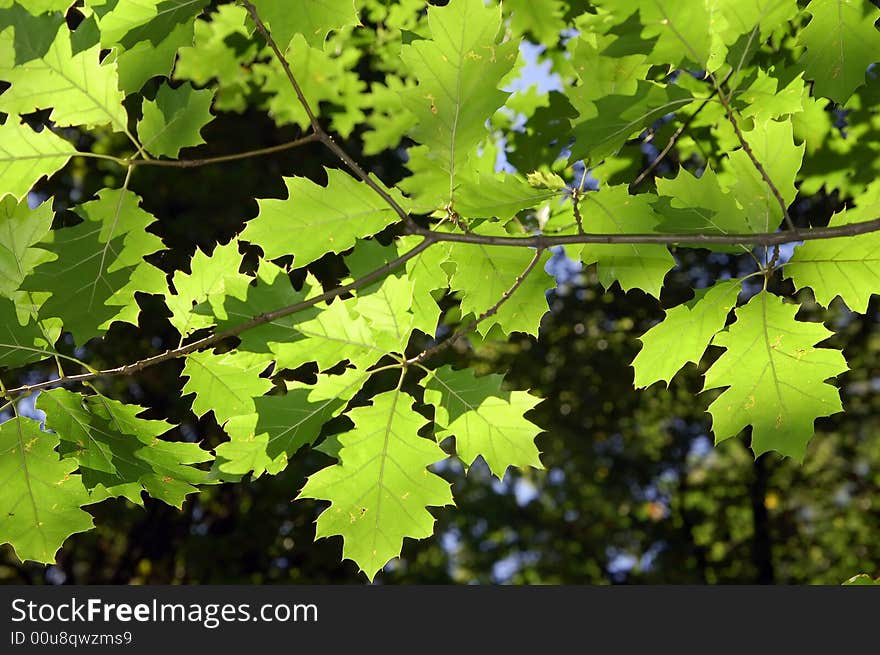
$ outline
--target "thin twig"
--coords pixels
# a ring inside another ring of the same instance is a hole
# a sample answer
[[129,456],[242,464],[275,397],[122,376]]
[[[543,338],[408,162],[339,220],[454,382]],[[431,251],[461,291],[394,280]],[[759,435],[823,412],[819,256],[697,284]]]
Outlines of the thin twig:
[[702,110],[719,91],[716,87],[711,94],[703,101],[693,113],[689,115],[679,127],[672,135],[666,145],[650,163],[629,186],[628,190],[631,194],[655,169],[668,154],[675,145],[677,141]]
[[543,249],[538,249],[526,268],[514,281],[510,288],[506,290],[495,304],[472,321],[466,326],[458,330],[446,339],[424,350],[417,355],[407,360],[406,365],[419,364],[434,355],[450,347],[459,339],[474,330],[478,325],[498,312],[500,308],[516,291],[523,283],[538,263],[543,253]]
[[261,314],[233,327],[171,350],[120,367],[64,377],[30,385],[24,385],[7,391],[2,394],[9,398],[18,394],[24,395],[43,388],[87,382],[101,377],[120,376],[127,376],[147,368],[212,346],[226,339],[237,336],[250,329],[298,312],[369,284],[379,279],[418,255],[437,240],[429,237],[407,252],[349,284],[337,287],[310,299],[269,312]]
[[286,57],[277,44],[252,3],[247,0],[240,0],[243,7],[247,10],[257,29],[263,37],[275,55],[283,69],[299,101],[307,115],[313,131],[321,142],[340,158],[351,171],[386,202],[404,222],[412,226],[412,220],[406,211],[389,193],[363,170],[333,139],[321,126],[301,87],[294,74]]
[[585,234],[582,217],[579,204],[582,193],[581,188],[573,189],[571,193],[571,197],[574,216],[579,236]]
[[170,160],[148,159],[137,159],[127,160],[127,164],[131,166],[151,166],[185,168],[191,168],[266,155],[277,153],[304,145],[308,143],[319,141],[318,134],[311,133],[305,136],[292,141],[273,146],[243,152],[198,159]]
[[715,81],[715,87],[718,92],[719,100],[725,109],[727,117],[733,128],[736,136],[746,154],[770,190],[782,210],[785,222],[790,231],[798,232],[789,213],[787,205],[778,188],[772,180],[764,167],[755,155],[744,136],[734,115],[733,110],[728,98],[720,88],[720,84]]
[[317,134],[311,133],[298,139],[273,146],[236,153],[205,158],[174,160],[146,159],[124,158],[100,153],[84,152],[77,151],[71,156],[106,160],[124,167],[134,167],[149,166],[183,168],[193,168],[220,163],[267,155],[287,150],[320,140]]

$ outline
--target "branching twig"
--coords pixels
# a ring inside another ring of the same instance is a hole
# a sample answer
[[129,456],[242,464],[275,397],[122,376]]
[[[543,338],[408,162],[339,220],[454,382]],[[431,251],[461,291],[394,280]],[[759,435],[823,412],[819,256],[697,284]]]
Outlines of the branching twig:
[[404,221],[409,225],[413,224],[412,220],[400,204],[383,188],[372,179],[333,139],[321,126],[292,70],[288,61],[260,17],[254,5],[247,0],[240,0],[243,7],[247,10],[257,29],[266,41],[281,65],[299,101],[307,115],[313,130],[319,140],[343,161],[348,168],[360,179],[383,199],[397,214]]
[[728,98],[721,89],[721,85],[715,82],[715,87],[718,92],[719,100],[725,109],[727,117],[733,128],[736,136],[746,154],[770,190],[772,194],[782,210],[786,225],[790,231],[797,233],[797,229],[794,224],[788,211],[787,205],[778,188],[772,180],[764,167],[755,155],[743,134],[736,119]]
[[2,394],[11,399],[13,395],[25,395],[34,391],[45,388],[86,382],[103,377],[130,375],[144,369],[212,346],[224,340],[238,335],[250,329],[298,312],[374,282],[418,255],[437,240],[430,237],[425,239],[412,249],[351,283],[330,290],[320,295],[292,305],[261,314],[233,327],[171,350],[119,367],[64,377],[30,385],[25,385],[6,391]]
[[[0,394],[9,399],[2,410],[25,394],[49,387],[88,382],[101,377],[130,375],[146,368],[204,349],[256,327],[303,310],[374,282],[421,253],[434,243],[454,242],[493,246],[515,246],[537,248],[529,265],[495,304],[469,324],[446,339],[408,360],[406,364],[417,364],[452,345],[459,338],[496,313],[521,285],[537,264],[543,251],[553,246],[588,243],[609,244],[715,244],[752,245],[768,247],[792,242],[852,236],[880,231],[880,218],[865,222],[799,231],[793,225],[783,198],[745,139],[733,114],[733,110],[718,81],[712,76],[713,84],[741,145],[782,208],[788,231],[748,234],[596,234],[584,233],[577,201],[581,191],[573,198],[579,234],[571,235],[518,237],[436,232],[417,225],[399,203],[346,153],[320,125],[284,55],[260,18],[253,4],[247,0],[240,0],[281,65],[309,119],[313,132],[292,142],[252,151],[197,160],[122,159],[99,154],[83,153],[78,154],[113,160],[128,167],[148,165],[187,168],[273,153],[314,141],[320,141],[342,160],[350,170],[389,205],[405,223],[408,233],[422,236],[423,240],[411,250],[349,284],[337,287],[311,299],[256,316],[240,324],[190,343],[138,361],[111,369],[97,370],[6,390],[0,380]],[[711,95],[686,121],[651,165],[633,183],[632,188],[641,182],[670,150],[679,136],[709,100]]]
[[694,112],[687,117],[681,125],[672,135],[666,145],[651,162],[628,187],[630,194],[644,181],[646,177],[652,173],[668,154],[681,136],[703,109],[719,91],[717,86],[710,95],[706,98],[703,101]]
[[522,284],[538,263],[543,253],[543,249],[538,249],[525,269],[514,281],[510,288],[504,292],[495,304],[464,327],[458,330],[446,339],[426,349],[417,355],[407,360],[406,365],[418,364],[453,345],[456,341],[470,332],[485,320],[496,314],[500,308],[516,291]]

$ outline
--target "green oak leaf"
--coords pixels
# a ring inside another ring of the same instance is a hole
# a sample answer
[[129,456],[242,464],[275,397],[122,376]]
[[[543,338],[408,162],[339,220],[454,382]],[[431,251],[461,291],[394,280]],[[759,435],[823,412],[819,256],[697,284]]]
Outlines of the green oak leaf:
[[418,432],[427,420],[411,408],[414,399],[398,390],[375,395],[370,405],[353,409],[346,415],[354,422],[355,428],[338,437],[340,443],[339,462],[310,476],[298,497],[330,501],[331,505],[317,518],[316,538],[341,535],[344,541],[343,558],[354,560],[370,580],[390,559],[399,556],[404,537],[423,538],[431,536],[435,519],[426,508],[453,504],[449,483],[426,469],[447,456],[434,441],[418,436]]
[[589,30],[578,37],[573,55],[575,70],[583,84],[572,88],[568,94],[573,104],[577,106],[582,114],[588,105],[605,96],[618,95],[630,96],[637,93],[639,86],[638,82],[644,78],[650,66],[646,61],[647,55],[643,53],[617,56],[609,56],[602,51],[614,44],[617,37],[610,35],[602,35]]
[[[389,352],[403,353],[415,326],[415,316],[411,311],[415,290],[412,280],[407,276],[388,275],[378,287],[370,293],[358,296],[354,310],[365,319],[373,335],[373,344]],[[429,325],[426,331],[433,331],[441,314],[438,306],[435,314],[429,318]]]
[[635,388],[645,388],[660,380],[667,382],[667,386],[677,372],[689,362],[698,363],[715,335],[724,328],[727,316],[736,303],[741,286],[741,280],[725,280],[705,289],[698,290],[692,300],[667,310],[665,318],[640,337],[642,348],[632,363],[635,373]]
[[[600,282],[608,289],[616,280],[624,291],[639,288],[657,298],[665,276],[675,263],[666,246],[647,244],[585,244],[580,251],[580,258],[585,265],[596,263]],[[584,229],[588,233],[611,234],[646,233],[655,231],[660,218],[653,210],[645,195],[630,196],[625,185],[605,186],[598,192],[585,194],[580,203]]]
[[197,146],[205,142],[200,133],[201,129],[214,118],[209,111],[214,93],[208,89],[196,91],[188,83],[174,89],[166,84],[161,86],[154,101],[145,102],[143,108],[143,117],[138,124],[138,133],[144,148],[153,154],[176,158],[182,148]]
[[[654,205],[654,209],[662,218],[657,230],[673,233],[699,232],[705,234],[739,234],[753,232],[748,213],[736,200],[735,196],[721,185],[715,172],[710,167],[706,167],[701,176],[696,177],[682,167],[675,178],[656,178],[656,188],[661,200]],[[730,246],[731,252],[742,252],[744,247]],[[713,246],[716,250],[726,249]]]
[[141,89],[147,81],[156,76],[170,76],[179,49],[188,46],[192,46],[194,35],[194,23],[183,23],[178,25],[163,39],[156,46],[148,40],[139,42],[118,54],[116,59],[120,89],[127,94],[135,93]]
[[805,89],[802,73],[789,82],[785,89],[778,89],[779,80],[758,68],[756,80],[738,96],[737,100],[745,105],[740,113],[745,117],[754,116],[759,119],[774,118],[803,111]]
[[782,26],[800,11],[796,0],[740,0],[738,1],[714,1],[714,5],[724,18],[725,23],[722,29],[722,39],[726,45],[731,45],[742,35],[750,35],[755,29],[761,37],[765,37]]
[[721,18],[716,2],[700,0],[685,3],[674,0],[600,0],[597,4],[624,17],[638,8],[640,21],[643,27],[640,37],[646,41],[653,41],[650,59],[653,63],[676,65],[689,62],[713,72],[723,63],[726,51],[718,30],[714,28]]
[[72,144],[46,129],[36,133],[26,125],[18,123],[13,117],[9,117],[4,125],[0,125],[0,200],[10,194],[18,201],[26,197],[29,191],[40,178],[52,175],[65,166],[76,150]]
[[[218,88],[215,104],[216,111],[244,111],[247,105],[245,97],[254,74],[249,65],[260,47],[251,38],[252,27],[248,26],[249,19],[245,7],[237,5],[220,5],[211,15],[211,20],[197,19],[193,27],[194,36],[191,43],[179,48],[178,58],[174,68],[174,79],[189,79],[197,86],[204,86],[215,80]],[[245,47],[240,49],[230,44],[244,42]],[[300,75],[298,65],[296,74]]]
[[[61,333],[60,321],[48,321],[38,323],[29,316],[30,312],[26,310],[22,313],[22,303],[17,303],[10,298],[0,297],[0,368],[14,368],[52,357],[57,353],[54,347]],[[28,315],[26,321],[22,324],[21,313]]]
[[82,479],[94,502],[110,497],[124,497],[136,504],[143,505],[142,491],[172,506],[180,508],[187,495],[198,491],[195,485],[207,482],[207,472],[191,465],[212,460],[211,455],[194,443],[168,441],[158,438],[175,426],[165,421],[145,419],[136,416],[146,409],[137,405],[127,404],[100,396],[85,396],[62,389],[54,389],[39,396],[36,406],[46,412],[46,425],[60,436],[65,457],[78,463],[82,471]]
[[[874,232],[856,237],[846,237],[822,240],[807,241],[797,246],[793,256],[785,265],[785,271],[795,284],[796,288],[811,287],[817,301],[826,306],[838,295],[850,309],[863,314],[867,313],[870,297],[874,294],[880,294],[880,233]],[[856,201],[856,205],[834,215],[829,223],[830,227],[867,221],[880,217],[880,182],[873,182]]]
[[74,4],[74,0],[3,0],[0,4],[0,6],[7,7],[16,2],[20,2],[25,9],[35,17],[48,12],[66,12],[70,5]]
[[251,414],[255,411],[255,398],[267,393],[272,387],[272,381],[259,375],[267,368],[270,360],[266,357],[258,354],[234,351],[222,354],[215,354],[209,351],[203,351],[189,354],[181,376],[189,377],[182,390],[183,395],[195,393],[192,410],[199,417],[212,410],[217,423],[221,426],[232,417]]
[[0,543],[10,543],[21,561],[30,560],[47,564],[54,563],[56,553],[69,535],[90,530],[93,526],[92,517],[80,508],[91,501],[80,476],[72,473],[78,465],[73,459],[60,459],[56,449],[59,444],[59,435],[41,431],[37,421],[18,416],[0,424],[0,479],[3,483],[3,492],[0,496]]
[[[217,319],[218,330],[226,330],[261,315],[303,302],[309,294],[312,288],[320,285],[314,277],[309,276],[300,292],[294,289],[286,271],[273,263],[263,259],[260,263],[256,278],[257,284],[248,286],[245,300],[228,295],[223,306],[225,317]],[[259,353],[270,353],[268,343],[285,341],[293,335],[293,328],[297,323],[317,315],[317,310],[305,310],[269,321],[244,332],[240,335],[238,350]]]
[[[435,335],[439,314],[439,308],[435,295],[436,291],[442,293],[447,289],[449,282],[449,275],[442,265],[448,260],[451,247],[449,243],[438,243],[406,262],[406,271],[414,287],[411,310],[415,316],[414,326],[431,336]],[[422,238],[415,236],[399,238],[396,243],[398,256],[412,249]]]
[[142,197],[128,190],[104,188],[98,192],[97,199],[77,206],[74,210],[82,218],[101,225],[98,239],[103,243],[124,235],[122,247],[118,249],[111,249],[105,255],[109,260],[107,270],[111,272],[144,264],[143,257],[165,248],[160,238],[145,230],[157,220],[154,216],[141,207]]
[[[217,246],[209,256],[199,249],[192,258],[190,274],[180,271],[174,274],[173,283],[176,294],[166,290],[165,302],[172,313],[170,321],[183,337],[199,329],[212,326],[216,322],[214,318],[226,319],[224,304],[229,295],[244,301],[251,278],[239,272],[242,259],[237,243],[234,239],[227,244]],[[212,309],[212,316],[194,310],[197,306],[207,301]]]
[[771,449],[801,461],[805,455],[807,444],[813,435],[815,419],[843,411],[838,390],[824,381],[849,370],[841,351],[814,346],[833,334],[820,323],[802,322],[794,319],[799,306],[785,303],[781,298],[762,291],[736,311],[737,320],[729,329],[715,336],[712,344],[727,349],[706,373],[704,390],[728,387],[709,407],[716,443],[735,436],[748,425],[752,426],[751,447],[757,456]]
[[517,34],[531,33],[542,43],[555,43],[567,25],[564,19],[564,14],[567,8],[565,3],[560,0],[508,0],[502,5],[506,13],[510,13],[511,19],[511,29]]
[[435,424],[442,429],[436,432],[437,441],[454,434],[456,455],[469,467],[479,455],[483,458],[494,475],[502,480],[509,466],[543,468],[534,440],[542,429],[524,418],[524,414],[535,407],[542,400],[522,391],[502,391],[503,375],[488,375],[477,377],[471,369],[454,370],[448,365],[432,372],[426,381],[425,402],[435,406]]
[[[323,104],[334,106],[338,109],[332,113],[332,127],[344,137],[348,136],[356,123],[365,119],[360,107],[363,100],[361,92],[366,86],[353,69],[357,61],[349,56],[335,56],[331,53],[309,46],[302,35],[296,34],[287,52],[287,58],[295,65],[297,81],[304,97],[312,108],[316,108]],[[253,72],[261,82],[262,90],[268,94],[265,105],[275,122],[279,125],[293,123],[306,130],[310,123],[309,117],[291,84],[284,69],[274,57],[266,64],[254,64]],[[351,49],[343,54],[352,53]]]
[[[134,3],[130,0],[100,0],[96,2],[89,1],[98,19],[101,43],[106,48],[119,46],[126,51],[136,50],[144,54],[155,51],[171,34],[182,30],[192,35],[193,20],[209,4],[210,0],[138,0]],[[141,48],[142,43],[152,47],[152,49]]]
[[[64,16],[59,13],[54,13],[48,16],[41,16],[33,15],[18,2],[9,7],[0,9],[0,31],[12,27],[14,32],[13,47],[15,53],[14,64],[18,66],[31,60],[39,58],[46,54],[54,41],[59,29],[64,22]],[[0,46],[3,47],[5,56],[5,46]]]
[[52,254],[45,250],[33,247],[46,238],[51,228],[53,217],[51,203],[43,203],[33,210],[29,208],[27,201],[17,202],[15,198],[7,196],[0,200],[0,296],[11,298],[27,275],[38,265],[52,258]]
[[536,179],[532,173],[528,181],[519,176],[507,174],[489,176],[479,175],[470,180],[463,181],[458,188],[455,210],[462,218],[470,219],[477,218],[492,218],[502,221],[506,221],[514,217],[522,210],[534,207],[548,201],[562,196],[564,183],[561,178],[555,179],[548,177],[543,180],[553,186],[541,188],[536,188],[534,183]]
[[310,46],[321,48],[329,32],[360,24],[355,0],[311,0],[307,2],[296,2],[292,3],[287,0],[252,0],[259,16],[266,23],[273,38],[284,52],[295,34],[301,34]]
[[851,577],[844,582],[843,585],[852,586],[861,586],[880,585],[880,578],[875,579],[867,574],[863,573]]
[[[507,136],[509,146],[507,156],[511,164],[520,170],[526,171],[535,166],[536,162],[551,162],[559,158],[563,147],[570,141],[572,120],[580,113],[574,108],[568,95],[553,90],[547,96],[546,105],[537,107],[527,121],[524,130],[509,132]],[[508,107],[520,94],[514,94],[507,102]]]
[[[752,130],[743,130],[743,134],[753,153],[781,194],[786,205],[790,205],[797,193],[795,181],[802,162],[805,146],[794,144],[791,117],[781,122],[768,119],[756,121]],[[783,216],[782,210],[777,200],[746,152],[741,148],[729,154],[724,166],[724,171],[718,177],[719,182],[729,190],[748,215],[748,222],[753,232],[771,232],[778,226]]]
[[386,350],[375,344],[374,334],[366,320],[354,311],[355,304],[337,298],[328,305],[316,305],[320,311],[315,317],[295,324],[295,332],[282,342],[269,342],[269,347],[275,355],[278,368],[294,369],[308,362],[316,362],[320,370],[325,370],[347,359],[360,368],[369,366],[386,354]]
[[[228,473],[245,474],[253,471],[254,477],[259,477],[263,472],[276,473],[285,468],[288,460],[302,447],[316,443],[324,424],[343,410],[349,398],[357,392],[371,374],[349,368],[344,375],[338,376],[320,376],[318,384],[313,387],[291,382],[286,395],[267,395],[255,399],[255,414],[234,417],[224,426],[231,439],[215,450],[221,460],[220,470]],[[332,380],[334,394],[321,393],[327,380]]]
[[[136,324],[139,311],[133,291],[159,292],[164,285],[164,274],[142,258],[164,247],[160,239],[144,230],[155,218],[139,207],[140,197],[130,191],[103,189],[96,200],[78,207],[77,211],[85,220],[78,225],[54,231],[52,242],[43,244],[43,248],[54,255],[54,259],[37,266],[21,285],[23,290],[52,293],[39,310],[40,318],[60,318],[64,324],[64,329],[72,333],[79,345],[104,332],[113,321],[124,321]],[[129,285],[133,279],[136,283],[133,288]],[[122,293],[127,286],[130,292]]]
[[[263,199],[258,201],[260,211],[257,217],[247,223],[241,238],[261,247],[269,260],[293,253],[295,267],[302,267],[318,259],[328,252],[339,253],[353,246],[358,238],[369,236],[400,220],[396,212],[368,186],[338,169],[327,169],[327,186],[321,186],[306,178],[285,178],[288,190],[288,199]],[[398,192],[385,189],[400,202],[405,201]]]
[[88,0],[89,4],[97,18],[102,46],[108,48],[118,44],[123,37],[133,29],[148,22],[157,16],[157,7],[163,0],[137,0],[133,1],[117,0]]
[[518,43],[515,39],[499,45],[498,39],[501,23],[501,12],[499,6],[487,6],[480,0],[452,0],[446,7],[429,7],[427,16],[432,38],[414,41],[402,47],[400,57],[419,83],[415,89],[405,91],[403,97],[404,107],[416,118],[416,124],[407,133],[420,147],[410,149],[408,167],[416,174],[403,182],[402,187],[417,200],[440,206],[453,202],[458,181],[468,177],[468,159],[478,144],[488,135],[485,123],[510,95],[498,89],[502,80],[511,70],[516,60]]
[[[494,306],[524,272],[534,255],[534,251],[516,246],[487,246],[475,244],[457,243],[450,248],[448,260],[456,266],[451,278],[451,288],[462,292],[461,310],[463,314],[472,314],[479,316]],[[546,290],[555,287],[554,279],[544,271],[544,267],[549,257],[547,253],[543,253],[538,263],[509,299],[500,306],[495,314],[486,318],[476,327],[479,333],[485,335],[496,324],[506,334],[521,332],[537,335],[541,319],[549,309],[545,294]]]
[[130,280],[131,269],[108,270],[114,263],[113,253],[123,248],[124,236],[118,236],[108,241],[100,240],[101,225],[86,220],[78,225],[55,231],[53,242],[43,246],[57,256],[54,260],[40,265],[23,281],[22,290],[51,293],[38,312],[41,319],[60,318],[65,330],[72,333],[77,344],[85,344],[89,339],[100,336],[120,313],[120,307],[108,304],[109,299]]
[[811,22],[798,34],[798,42],[807,48],[798,63],[804,67],[806,78],[814,81],[814,95],[827,97],[841,104],[845,104],[854,91],[865,83],[865,76],[868,66],[880,60],[880,33],[874,24],[880,15],[880,11],[868,2],[856,0],[812,0],[805,10],[812,15]]
[[[45,56],[17,66],[7,64],[5,56],[0,59],[0,78],[13,85],[0,96],[0,111],[15,114],[25,114],[41,109],[52,108],[50,118],[57,127],[82,126],[87,128],[109,125],[114,131],[125,132],[127,128],[127,114],[122,104],[123,93],[118,90],[118,77],[115,63],[100,63],[100,46],[96,44],[90,48],[72,55],[70,31],[61,29]],[[2,41],[10,31],[0,33],[0,54],[8,48]]]
[[635,136],[652,123],[667,114],[674,113],[694,100],[690,92],[678,86],[658,84],[640,80],[634,95],[608,95],[596,100],[588,114],[580,116],[583,120],[577,122],[573,130],[575,142],[572,148],[571,159],[586,159],[595,163],[617,153],[627,140]]

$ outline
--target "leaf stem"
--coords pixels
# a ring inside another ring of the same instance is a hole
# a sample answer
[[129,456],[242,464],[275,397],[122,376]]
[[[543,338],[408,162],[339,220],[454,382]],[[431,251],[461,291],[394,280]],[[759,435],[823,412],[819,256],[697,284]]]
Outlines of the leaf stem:
[[446,339],[424,350],[420,353],[406,361],[406,365],[417,365],[436,354],[450,347],[459,339],[475,329],[478,325],[498,312],[500,308],[516,291],[524,282],[540,260],[544,250],[538,249],[523,272],[516,278],[510,288],[505,291],[496,303],[464,327],[458,330]]

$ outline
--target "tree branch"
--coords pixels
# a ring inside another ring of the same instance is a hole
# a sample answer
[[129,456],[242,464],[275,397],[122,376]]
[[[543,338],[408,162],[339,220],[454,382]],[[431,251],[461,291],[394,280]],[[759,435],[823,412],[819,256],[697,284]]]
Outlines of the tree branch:
[[[311,299],[256,316],[234,327],[185,345],[124,366],[80,374],[11,389],[2,394],[11,399],[13,395],[23,395],[44,388],[84,382],[103,377],[130,375],[151,366],[206,348],[258,326],[295,313],[371,283],[415,257],[435,243],[444,242],[466,243],[490,246],[513,246],[538,248],[538,252],[527,270],[502,297],[500,301],[464,330],[469,331],[480,322],[497,312],[499,307],[513,294],[534,266],[542,251],[557,245],[585,243],[616,244],[647,244],[670,245],[678,243],[697,244],[750,244],[768,246],[795,242],[853,236],[880,231],[880,217],[866,222],[848,224],[827,228],[817,228],[801,232],[789,230],[770,233],[723,235],[685,234],[586,234],[555,236],[511,237],[435,232],[418,226],[415,233],[423,237],[423,241],[409,251],[351,283],[337,287]],[[462,334],[457,334],[446,341],[458,339]],[[433,350],[425,358],[437,352]]]
[[228,329],[190,343],[132,363],[113,368],[59,378],[30,385],[26,385],[3,391],[2,395],[10,399],[15,395],[23,396],[34,391],[50,387],[81,383],[104,377],[131,375],[144,369],[212,346],[224,340],[238,335],[250,329],[298,312],[374,282],[418,255],[437,240],[428,236],[415,247],[391,261],[356,280],[346,285],[339,286],[313,298],[269,312],[261,314]]
[[538,249],[526,268],[515,280],[509,289],[505,291],[495,304],[466,326],[458,330],[446,339],[424,350],[417,355],[407,360],[406,365],[412,365],[419,364],[434,355],[450,347],[459,339],[474,329],[482,322],[497,313],[500,308],[516,291],[522,284],[538,263],[544,251],[543,249]]
[[333,139],[321,126],[292,70],[288,61],[258,14],[255,6],[247,0],[239,0],[248,12],[260,33],[274,53],[285,73],[300,103],[306,112],[314,133],[321,142],[342,160],[351,171],[386,202],[395,212],[404,221],[411,227],[414,223],[406,211],[389,193],[372,179]]
[[880,217],[870,221],[808,230],[787,230],[774,232],[743,234],[708,234],[702,233],[682,234],[643,233],[623,234],[606,234],[590,233],[554,236],[537,235],[529,237],[499,236],[436,232],[418,226],[413,232],[424,237],[432,236],[435,242],[453,242],[492,246],[515,246],[547,249],[556,246],[574,244],[646,244],[669,245],[682,244],[700,246],[707,245],[743,245],[768,246],[805,241],[854,236],[880,231]]

